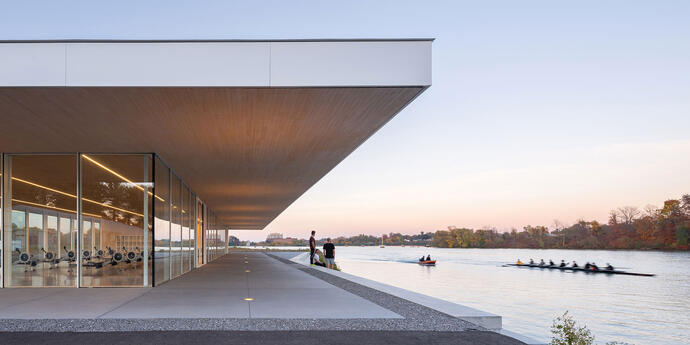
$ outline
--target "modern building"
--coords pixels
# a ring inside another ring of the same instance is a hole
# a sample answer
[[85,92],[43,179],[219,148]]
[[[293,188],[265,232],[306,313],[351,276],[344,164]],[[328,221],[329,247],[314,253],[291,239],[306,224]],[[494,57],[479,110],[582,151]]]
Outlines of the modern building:
[[2,223],[2,287],[94,287],[155,286],[192,270],[227,252],[228,229],[263,229],[286,208],[431,84],[431,39],[400,40],[249,41],[0,41],[0,151],[2,155]]

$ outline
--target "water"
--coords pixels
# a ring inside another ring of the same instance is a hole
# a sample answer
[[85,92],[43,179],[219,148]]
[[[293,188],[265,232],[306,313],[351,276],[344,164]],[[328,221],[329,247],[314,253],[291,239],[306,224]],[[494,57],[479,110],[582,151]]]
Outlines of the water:
[[[409,247],[336,247],[336,261],[343,271],[363,277],[472,307],[503,316],[503,327],[546,342],[550,339],[550,328],[553,318],[568,310],[575,320],[589,328],[601,344],[614,340],[637,344],[688,344],[690,335],[690,252],[658,252],[567,250],[493,249],[452,249]],[[500,266],[506,263],[512,263],[518,258],[526,262],[532,257],[535,261],[552,259],[556,262],[576,260],[580,265],[591,260],[602,266],[609,262],[620,269],[633,272],[657,274],[657,277],[644,277],[582,273]],[[416,264],[417,258],[428,254],[439,261],[436,267],[424,267]]]

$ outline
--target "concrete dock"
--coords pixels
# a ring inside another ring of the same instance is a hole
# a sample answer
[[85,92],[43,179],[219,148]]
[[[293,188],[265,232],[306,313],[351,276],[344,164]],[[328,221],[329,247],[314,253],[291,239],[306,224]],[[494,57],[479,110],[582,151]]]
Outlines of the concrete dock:
[[[284,332],[308,345],[310,339],[324,337],[362,343],[361,338],[403,344],[405,338],[431,343],[458,344],[524,344],[519,341],[449,314],[368,286],[289,261],[294,254],[268,254],[252,252],[236,252],[224,256],[198,269],[155,288],[108,288],[74,289],[64,288],[0,289],[0,343],[14,339],[30,339],[46,332],[52,333],[47,339],[86,342],[94,335],[89,332],[105,335],[115,332],[119,337],[136,343],[139,336],[151,339],[172,330],[175,338],[235,337],[238,343],[253,343],[251,339],[265,343],[283,340],[286,344]],[[121,332],[138,331],[129,335]]]

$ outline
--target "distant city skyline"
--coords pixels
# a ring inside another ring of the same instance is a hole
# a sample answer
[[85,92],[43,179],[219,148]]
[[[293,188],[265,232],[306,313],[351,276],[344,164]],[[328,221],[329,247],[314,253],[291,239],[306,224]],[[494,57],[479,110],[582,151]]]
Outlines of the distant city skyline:
[[492,226],[502,230],[531,224],[551,226],[555,219],[568,224],[580,219],[606,221],[609,210],[624,206],[662,205],[663,201],[690,192],[690,38],[690,3],[682,1],[620,1],[570,3],[546,1],[521,2],[507,1],[481,2],[352,1],[348,3],[259,1],[190,3],[178,1],[96,3],[85,1],[59,2],[7,2],[0,13],[0,40],[37,39],[236,39],[379,38],[436,37],[433,47],[433,86],[290,206],[263,231],[230,231],[242,240],[263,240],[271,231],[302,239],[315,229],[319,238],[395,232],[410,233],[443,229],[450,225],[478,228]]

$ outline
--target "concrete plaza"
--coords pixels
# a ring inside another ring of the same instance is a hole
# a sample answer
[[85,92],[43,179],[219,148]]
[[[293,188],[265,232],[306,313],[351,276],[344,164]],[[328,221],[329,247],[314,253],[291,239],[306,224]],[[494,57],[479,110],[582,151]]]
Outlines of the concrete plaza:
[[[233,333],[227,331],[277,331],[276,338],[280,332],[307,332],[294,334],[308,338],[308,332],[344,332],[356,338],[361,335],[346,332],[371,332],[392,339],[403,334],[394,332],[431,332],[423,337],[431,339],[434,333],[443,334],[464,333],[459,339],[492,339],[499,344],[521,344],[516,340],[487,330],[482,327],[416,303],[333,276],[324,275],[317,270],[287,261],[291,254],[276,255],[252,252],[235,252],[224,256],[196,270],[154,288],[94,288],[90,289],[54,288],[16,288],[0,289],[0,332],[57,332],[62,333],[59,337],[89,337],[68,332],[105,332],[146,331],[155,337],[160,331],[181,331],[190,332],[207,331]],[[17,337],[8,333],[3,333],[2,337]],[[251,337],[251,332],[240,337]]]

